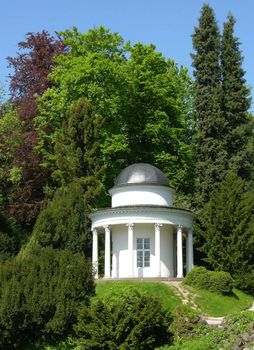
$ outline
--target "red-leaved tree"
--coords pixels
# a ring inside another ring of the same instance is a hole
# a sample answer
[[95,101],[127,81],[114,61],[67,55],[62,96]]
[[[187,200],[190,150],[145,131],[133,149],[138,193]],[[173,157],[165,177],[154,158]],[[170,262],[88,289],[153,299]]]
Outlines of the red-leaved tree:
[[34,149],[38,142],[38,137],[35,129],[34,118],[37,114],[37,97],[42,95],[45,90],[52,85],[48,76],[54,65],[54,56],[65,52],[65,47],[63,43],[59,38],[52,36],[46,31],[38,33],[27,33],[26,40],[18,44],[19,51],[15,57],[8,57],[9,67],[13,69],[13,73],[10,76],[10,83],[11,101],[18,109],[20,117],[24,124],[23,133],[22,137],[23,141],[15,155],[15,161],[16,165],[22,168],[23,176],[19,187],[12,196],[12,201],[7,208],[9,214],[14,217],[21,223],[31,227],[43,201],[43,188],[47,182],[48,176],[47,171],[40,166],[41,159]]

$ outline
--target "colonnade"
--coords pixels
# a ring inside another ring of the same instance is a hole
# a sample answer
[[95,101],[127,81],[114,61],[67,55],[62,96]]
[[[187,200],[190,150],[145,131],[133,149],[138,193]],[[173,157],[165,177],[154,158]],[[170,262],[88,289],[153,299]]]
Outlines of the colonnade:
[[[183,278],[183,225],[177,225],[177,255],[176,278]],[[128,263],[129,267],[129,276],[130,278],[134,277],[134,223],[128,223],[126,225],[128,229],[128,255],[129,259]],[[160,241],[161,231],[160,229],[162,225],[161,223],[154,223],[155,245],[155,251],[156,277],[161,277],[161,243]],[[111,261],[110,244],[111,240],[110,235],[110,225],[103,226],[105,233],[105,245],[104,274],[104,278],[111,278],[111,273],[110,271],[111,267]],[[193,232],[191,228],[187,228],[186,249],[186,271],[188,272],[192,269],[193,265]],[[93,266],[95,274],[95,278],[98,278],[98,232],[96,228],[92,228],[93,235],[92,258]]]

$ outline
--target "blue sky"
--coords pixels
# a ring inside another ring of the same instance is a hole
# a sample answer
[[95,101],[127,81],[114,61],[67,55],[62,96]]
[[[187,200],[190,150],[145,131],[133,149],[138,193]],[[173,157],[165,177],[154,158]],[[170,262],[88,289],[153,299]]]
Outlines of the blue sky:
[[[121,34],[125,40],[129,40],[134,43],[139,41],[146,44],[152,43],[156,45],[158,51],[162,52],[164,56],[172,58],[178,63],[183,65],[191,70],[191,61],[190,54],[192,50],[191,34],[193,33],[194,26],[198,24],[198,19],[202,5],[205,1],[197,0],[66,0],[45,0],[41,1],[29,0],[2,0],[0,18],[1,43],[0,50],[0,83],[6,87],[8,86],[8,73],[6,57],[15,55],[17,51],[17,42],[24,40],[26,32],[37,32],[44,29],[52,33],[77,26],[80,31],[85,32],[90,28],[102,25]],[[230,10],[237,21],[235,28],[236,34],[240,39],[241,47],[244,57],[244,66],[247,82],[250,86],[254,87],[254,73],[253,66],[254,42],[253,38],[254,28],[254,0],[211,0],[205,2],[211,5],[215,12],[218,23],[221,27]]]

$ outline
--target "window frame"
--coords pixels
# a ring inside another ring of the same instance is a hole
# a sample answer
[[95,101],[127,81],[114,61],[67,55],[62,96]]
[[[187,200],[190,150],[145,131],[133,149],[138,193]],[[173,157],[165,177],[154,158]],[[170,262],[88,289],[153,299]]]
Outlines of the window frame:
[[136,241],[136,247],[137,255],[136,253],[137,261],[137,268],[140,268],[151,267],[151,239],[147,237],[143,237],[145,238],[137,238]]

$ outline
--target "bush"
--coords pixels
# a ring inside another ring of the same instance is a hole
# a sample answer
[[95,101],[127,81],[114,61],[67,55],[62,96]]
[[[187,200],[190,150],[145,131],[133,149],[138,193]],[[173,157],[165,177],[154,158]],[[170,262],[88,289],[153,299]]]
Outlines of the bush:
[[203,267],[194,267],[187,275],[184,279],[184,283],[188,285],[207,290],[221,294],[228,294],[232,293],[233,285],[233,280],[229,273],[222,271],[210,271]]
[[254,272],[247,272],[249,273],[245,273],[235,276],[234,279],[234,283],[235,287],[249,294],[254,295]]
[[91,272],[92,270],[90,265],[81,254],[74,254],[68,251],[55,251],[50,248],[44,248],[37,251],[32,255],[24,259],[8,261],[0,267],[0,348],[5,349],[22,349],[25,344],[29,341],[44,335],[48,338],[59,337],[68,333],[77,319],[77,311],[81,304],[88,305],[90,296],[94,294],[94,284]]
[[208,289],[209,287],[209,277],[207,272],[208,272],[205,267],[194,266],[194,267],[185,277],[183,281],[183,283],[191,286],[197,287],[203,289]]
[[160,302],[156,299],[148,296],[140,294],[134,290],[131,292],[122,296],[118,303],[110,306],[97,299],[90,308],[82,308],[79,314],[78,323],[75,327],[77,336],[81,338],[80,344],[82,349],[87,350],[145,350],[154,349],[155,346],[167,343],[170,339],[169,326],[172,319],[162,309]]
[[226,272],[222,271],[208,271],[209,281],[209,290],[221,294],[228,294],[232,293],[233,285],[233,280],[230,274]]

